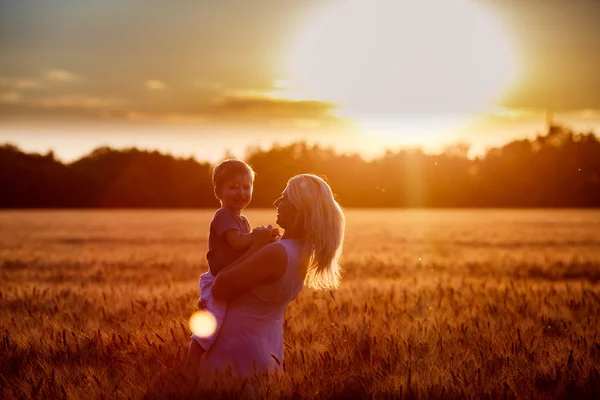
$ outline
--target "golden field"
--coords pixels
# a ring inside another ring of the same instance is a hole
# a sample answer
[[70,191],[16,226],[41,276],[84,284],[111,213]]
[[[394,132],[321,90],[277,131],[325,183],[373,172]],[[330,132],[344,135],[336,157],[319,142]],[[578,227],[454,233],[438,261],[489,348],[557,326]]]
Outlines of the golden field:
[[[0,398],[182,398],[189,397],[230,398],[254,397],[273,398],[600,398],[600,210],[348,210],[342,287],[334,293],[305,290],[286,310],[284,375],[264,380],[211,382],[183,377],[181,369],[188,343],[188,320],[196,305],[198,276],[205,271],[208,227],[213,211],[201,210],[173,211],[6,211],[0,212],[0,355]],[[246,213],[253,226],[273,222],[275,210],[251,210]]]

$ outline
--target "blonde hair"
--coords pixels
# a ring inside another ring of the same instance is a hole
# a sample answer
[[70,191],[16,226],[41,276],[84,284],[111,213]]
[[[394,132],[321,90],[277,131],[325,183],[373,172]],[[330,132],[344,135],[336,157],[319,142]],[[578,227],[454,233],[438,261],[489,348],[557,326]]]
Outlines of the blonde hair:
[[251,166],[243,161],[236,159],[227,159],[218,163],[213,169],[212,178],[213,187],[215,190],[221,188],[223,184],[226,180],[231,179],[240,174],[248,174],[254,183],[255,173]]
[[345,230],[345,218],[343,210],[335,199],[330,186],[320,177],[310,174],[303,174],[295,176],[289,180],[286,191],[287,196],[298,212],[297,223],[302,223],[301,227],[305,236],[303,252],[308,259],[307,273],[305,283],[313,289],[333,289],[339,286],[341,275],[341,268],[339,263],[342,252]]

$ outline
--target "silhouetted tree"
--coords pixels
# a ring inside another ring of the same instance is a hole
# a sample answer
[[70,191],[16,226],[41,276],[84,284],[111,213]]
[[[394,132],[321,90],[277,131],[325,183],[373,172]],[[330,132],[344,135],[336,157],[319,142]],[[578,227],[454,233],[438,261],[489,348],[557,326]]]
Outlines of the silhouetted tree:
[[52,151],[45,155],[23,153],[15,146],[7,144],[0,147],[0,207],[6,208],[51,207],[82,207],[89,206],[92,202],[89,189],[94,186],[89,178],[76,172],[55,159]]
[[[576,133],[565,127],[551,122],[546,133],[531,140],[516,140],[497,148],[489,149],[482,157],[468,159],[469,146],[461,143],[447,148],[440,154],[426,154],[418,149],[387,150],[380,158],[368,161],[355,154],[338,154],[333,148],[301,142],[283,146],[276,144],[265,150],[257,148],[249,149],[245,160],[257,171],[252,207],[268,207],[281,193],[290,177],[300,173],[313,173],[326,177],[344,207],[600,207],[600,140],[592,133]],[[120,151],[102,146],[67,166],[56,159],[52,151],[44,155],[24,153],[14,146],[7,144],[0,147],[0,207],[217,207],[218,203],[213,194],[210,163],[198,163],[194,158],[178,158],[155,151],[142,151],[135,148]]]
[[197,207],[218,205],[213,193],[210,175],[211,169],[208,163],[201,164],[192,159],[179,159],[156,152],[141,151],[134,148],[123,151],[113,150],[105,147],[96,149],[92,153],[73,163],[69,167],[75,171],[88,177],[94,182],[94,198],[97,206],[106,207]]

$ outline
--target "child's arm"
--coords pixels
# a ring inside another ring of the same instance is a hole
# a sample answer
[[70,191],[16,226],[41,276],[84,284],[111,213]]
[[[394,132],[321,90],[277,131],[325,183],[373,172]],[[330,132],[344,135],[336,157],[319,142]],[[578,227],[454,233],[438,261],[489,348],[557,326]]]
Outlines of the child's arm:
[[250,245],[248,247],[246,253],[237,258],[234,262],[225,268],[226,269],[238,264],[238,263],[242,262],[267,243],[269,243],[264,241],[270,234],[266,232],[270,232],[271,239],[268,241],[274,241],[273,237],[274,235],[273,231],[275,228],[270,225],[266,227],[263,226],[257,227],[250,233],[251,237]]
[[[253,232],[247,233],[243,233],[237,230],[230,230],[225,233],[225,239],[234,249],[239,250],[248,248],[252,244],[253,240]],[[279,230],[276,228],[270,225],[266,229],[272,232],[272,240],[278,239],[279,235]]]
[[225,233],[225,239],[234,249],[239,250],[247,248],[251,245],[252,241],[252,233],[243,233],[238,230],[230,230]]

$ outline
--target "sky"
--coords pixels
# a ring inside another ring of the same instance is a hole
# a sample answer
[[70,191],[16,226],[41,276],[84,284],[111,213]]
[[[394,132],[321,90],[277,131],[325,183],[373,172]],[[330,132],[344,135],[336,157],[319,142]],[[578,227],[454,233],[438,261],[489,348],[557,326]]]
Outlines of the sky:
[[358,152],[368,158],[389,149],[416,145],[433,152],[457,142],[469,142],[475,151],[544,132],[547,112],[551,110],[556,120],[580,130],[600,132],[600,25],[600,5],[592,0],[551,1],[435,0],[412,1],[394,0],[173,0],[56,0],[0,1],[0,142],[11,142],[25,150],[43,152],[52,149],[59,158],[69,162],[100,146],[154,149],[214,162],[228,154],[242,157],[246,149],[300,140],[332,145],[342,152]]

